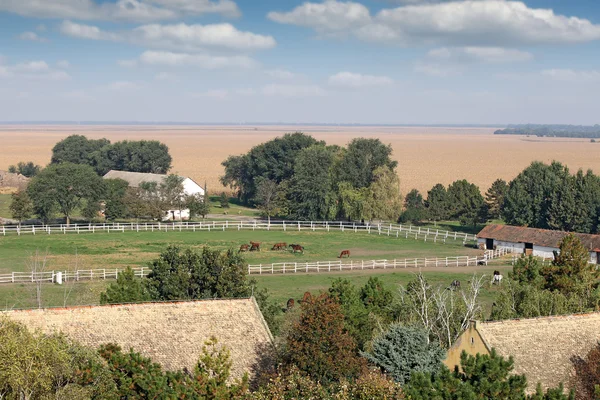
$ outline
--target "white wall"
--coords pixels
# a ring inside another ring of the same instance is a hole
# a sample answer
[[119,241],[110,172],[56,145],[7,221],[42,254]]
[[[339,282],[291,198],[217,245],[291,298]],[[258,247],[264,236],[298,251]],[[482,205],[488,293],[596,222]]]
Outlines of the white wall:
[[172,221],[189,220],[190,218],[190,210],[188,209],[185,209],[181,210],[169,210],[165,216],[162,220],[165,221]]
[[183,182],[184,193],[187,195],[194,195],[198,194],[202,196],[204,196],[204,189],[192,180],[190,178],[186,178]]
[[554,259],[554,251],[558,251],[560,249],[556,248],[545,247],[534,245],[533,251],[533,255],[538,257]]
[[[520,243],[506,242],[494,240],[494,244],[495,248],[500,249],[504,248],[514,253],[520,254],[525,252],[525,243]],[[533,255],[537,257],[547,258],[554,259],[554,251],[558,251],[560,249],[556,248],[545,247],[534,245],[533,251]],[[597,252],[590,252],[589,255],[590,255],[589,262],[595,264],[597,263]],[[478,238],[478,246],[486,244],[486,239]],[[492,250],[491,248],[486,250]]]

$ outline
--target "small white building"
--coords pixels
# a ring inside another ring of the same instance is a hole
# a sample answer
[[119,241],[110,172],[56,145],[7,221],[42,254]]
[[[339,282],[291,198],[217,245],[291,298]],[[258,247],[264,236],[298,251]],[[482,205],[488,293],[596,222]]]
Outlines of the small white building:
[[[554,253],[559,251],[560,242],[571,232],[558,231],[505,225],[499,225],[493,224],[487,226],[477,235],[479,248],[487,250],[498,249],[505,249],[513,253],[532,255],[539,257],[554,259]],[[590,255],[589,262],[596,264],[600,264],[600,235],[596,235],[579,233],[574,233],[589,251]]]
[[[136,188],[140,186],[144,182],[155,182],[161,185],[168,175],[164,174],[158,174],[120,171],[112,170],[103,176],[104,179],[122,179],[129,183],[129,187]],[[204,189],[189,177],[183,177],[183,192],[185,196],[194,195],[198,195],[202,197],[205,195]],[[189,220],[190,216],[190,212],[188,208],[181,210],[169,210],[163,219],[164,221],[171,220],[175,221],[182,220]]]

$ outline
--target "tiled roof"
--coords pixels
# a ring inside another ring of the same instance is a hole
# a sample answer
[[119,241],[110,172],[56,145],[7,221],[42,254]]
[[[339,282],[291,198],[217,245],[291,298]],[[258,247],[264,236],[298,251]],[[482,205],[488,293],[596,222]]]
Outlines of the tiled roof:
[[144,173],[123,171],[112,170],[104,175],[103,179],[120,179],[124,180],[128,182],[130,187],[139,187],[142,182],[155,182],[159,184],[163,182],[167,175],[163,174]]
[[240,377],[246,372],[250,373],[257,361],[260,353],[264,348],[272,345],[272,338],[255,301],[250,299],[192,301],[188,302],[152,303],[27,310],[18,310],[4,312],[12,319],[25,324],[31,329],[40,329],[45,332],[59,331],[83,344],[94,347],[107,343],[117,343],[125,352],[131,348],[161,364],[166,370],[175,370],[186,367],[192,371],[197,362],[205,341],[214,336],[230,350],[233,365],[232,370],[233,377]]
[[[550,230],[522,227],[506,225],[500,225],[492,224],[485,227],[481,230],[477,236],[478,238],[491,239],[508,242],[523,243],[532,243],[536,245],[545,247],[558,248],[560,243],[570,232]],[[574,233],[581,241],[585,247],[591,251],[600,251],[600,235],[595,235],[579,233]]]

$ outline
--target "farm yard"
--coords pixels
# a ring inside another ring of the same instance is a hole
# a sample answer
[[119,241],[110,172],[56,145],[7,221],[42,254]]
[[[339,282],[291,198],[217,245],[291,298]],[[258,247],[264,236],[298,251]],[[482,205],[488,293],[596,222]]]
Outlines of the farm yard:
[[394,127],[274,126],[85,126],[53,126],[4,126],[0,128],[0,139],[3,150],[0,154],[0,169],[6,169],[9,165],[27,159],[45,166],[50,160],[52,147],[57,142],[72,134],[81,134],[93,139],[105,137],[113,141],[122,140],[159,140],[168,145],[174,161],[172,172],[191,177],[202,185],[207,181],[209,192],[213,193],[225,190],[218,180],[224,171],[220,163],[229,156],[247,152],[251,147],[288,132],[302,131],[330,144],[345,145],[355,137],[378,138],[384,143],[393,145],[393,158],[399,163],[398,174],[403,195],[414,188],[424,193],[437,183],[447,185],[458,179],[466,179],[486,191],[497,177],[509,181],[534,160],[546,162],[558,160],[574,171],[580,168],[600,171],[600,160],[590,148],[589,140],[560,138],[531,138],[509,135],[493,135],[494,128]]

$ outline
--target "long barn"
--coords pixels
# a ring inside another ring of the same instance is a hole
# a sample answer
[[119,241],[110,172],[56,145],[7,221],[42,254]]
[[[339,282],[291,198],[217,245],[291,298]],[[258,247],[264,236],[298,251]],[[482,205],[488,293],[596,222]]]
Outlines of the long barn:
[[[554,258],[554,252],[558,252],[561,241],[571,232],[558,231],[514,226],[493,224],[485,227],[477,236],[479,248],[488,250],[497,249],[505,249],[513,253],[518,253],[546,258]],[[596,235],[579,233],[574,233],[589,251],[590,255],[589,262],[596,264],[600,264],[600,235]]]

